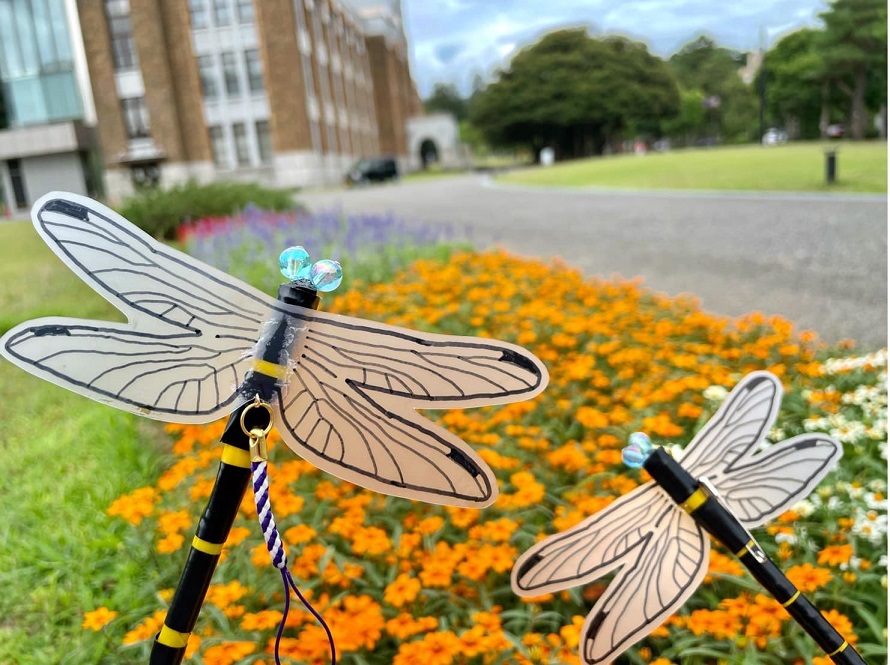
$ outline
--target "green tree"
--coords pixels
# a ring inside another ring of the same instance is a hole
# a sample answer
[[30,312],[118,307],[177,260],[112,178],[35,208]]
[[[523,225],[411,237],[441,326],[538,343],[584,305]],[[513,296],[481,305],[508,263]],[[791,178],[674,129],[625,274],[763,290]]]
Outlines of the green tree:
[[754,90],[742,81],[738,71],[745,65],[745,54],[719,46],[711,39],[703,35],[684,46],[667,61],[682,88],[701,91],[710,104],[706,108],[706,121],[709,134],[715,139],[719,137],[731,141],[745,141],[756,135],[758,102]]
[[777,42],[766,54],[760,76],[766,76],[766,91],[767,111],[772,121],[784,126],[791,138],[817,138],[820,134],[820,119],[822,115],[823,98],[827,105],[830,101],[823,91],[826,80],[825,66],[820,51],[821,31],[805,28],[787,35]]
[[434,85],[432,94],[424,101],[424,108],[427,113],[442,112],[450,113],[455,116],[458,122],[465,120],[468,114],[468,100],[462,96],[455,85],[451,84],[446,84],[438,83]]
[[825,24],[819,46],[827,78],[849,98],[849,123],[852,137],[859,140],[865,137],[869,107],[873,110],[886,105],[887,87],[887,26],[888,16],[886,0],[833,0],[829,9],[819,15]]
[[676,84],[663,61],[649,53],[645,45],[620,37],[591,38],[584,29],[570,29],[552,32],[515,55],[506,69],[498,72],[496,81],[474,96],[470,119],[484,134],[492,146],[528,146],[536,156],[544,146],[554,147],[558,159],[600,154],[607,143],[638,134],[658,134],[663,119],[675,115],[679,108],[679,94]]
[[677,139],[685,145],[693,145],[698,138],[704,136],[706,129],[706,110],[704,105],[706,97],[701,90],[689,90],[681,89],[680,94],[681,98],[680,109],[678,115],[665,121],[663,125],[664,133]]

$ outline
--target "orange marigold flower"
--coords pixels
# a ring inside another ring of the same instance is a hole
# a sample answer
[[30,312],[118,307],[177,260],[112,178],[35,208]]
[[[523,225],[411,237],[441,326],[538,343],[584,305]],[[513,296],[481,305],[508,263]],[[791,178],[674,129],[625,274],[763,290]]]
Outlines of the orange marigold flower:
[[247,613],[243,615],[241,622],[241,627],[245,630],[266,630],[276,628],[279,624],[283,615],[278,610],[264,610],[256,613]]
[[184,540],[183,534],[173,533],[158,541],[156,549],[159,553],[171,553],[178,550],[182,547]]
[[101,630],[117,616],[118,612],[111,610],[103,606],[91,611],[85,612],[82,624],[82,628],[95,631]]
[[605,414],[588,406],[582,406],[575,411],[575,420],[588,429],[602,429],[609,426],[609,421]]
[[823,568],[817,568],[808,563],[791,567],[786,571],[786,575],[796,588],[805,593],[813,591],[825,585],[832,580],[833,576],[830,570]]
[[412,636],[422,632],[427,632],[433,630],[438,627],[439,621],[436,617],[421,617],[415,620],[413,616],[407,613],[403,613],[392,619],[386,622],[385,626],[388,633],[399,640],[403,641]]
[[315,529],[305,524],[299,524],[284,531],[283,536],[284,542],[290,545],[296,545],[311,541],[317,534]]
[[154,637],[158,632],[163,624],[166,614],[166,610],[157,610],[149,617],[144,620],[132,630],[126,633],[121,643],[127,645],[136,643]]
[[395,607],[400,607],[415,600],[421,588],[421,584],[419,580],[402,573],[393,582],[386,586],[384,593],[384,601]]
[[821,613],[829,623],[851,644],[855,644],[858,639],[857,635],[853,632],[853,624],[847,616],[832,608]]
[[817,559],[818,563],[824,565],[837,566],[848,563],[853,555],[853,549],[851,544],[844,544],[842,545],[836,545],[828,546],[819,552]]
[[210,647],[203,652],[203,661],[204,665],[232,665],[246,656],[254,652],[256,648],[254,642],[228,642]]

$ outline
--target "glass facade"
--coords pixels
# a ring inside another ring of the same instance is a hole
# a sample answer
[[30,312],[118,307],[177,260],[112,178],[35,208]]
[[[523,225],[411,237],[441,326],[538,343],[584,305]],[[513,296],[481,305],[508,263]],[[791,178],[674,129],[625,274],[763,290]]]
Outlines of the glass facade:
[[82,107],[74,72],[74,67],[63,0],[0,0],[0,85],[4,102],[6,118],[10,127],[16,127],[60,121],[82,117]]

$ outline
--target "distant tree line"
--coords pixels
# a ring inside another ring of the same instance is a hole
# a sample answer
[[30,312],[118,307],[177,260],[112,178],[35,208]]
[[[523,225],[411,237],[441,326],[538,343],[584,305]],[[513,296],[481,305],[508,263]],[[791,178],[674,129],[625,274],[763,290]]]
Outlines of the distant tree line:
[[591,36],[586,29],[563,29],[548,34],[522,50],[485,86],[477,76],[470,97],[463,97],[454,85],[437,84],[424,106],[428,112],[449,111],[461,122],[463,139],[496,147],[523,148],[537,155],[544,146],[554,148],[558,159],[588,156],[616,150],[627,140],[670,138],[675,144],[688,145],[758,140],[764,124],[785,128],[793,139],[825,137],[828,126],[840,122],[852,138],[865,138],[875,133],[871,120],[878,111],[884,114],[886,127],[887,79],[887,6],[885,0],[834,0],[822,15],[823,29],[801,29],[779,40],[765,56],[755,79],[746,84],[739,72],[747,63],[747,54],[720,46],[706,36],[699,37],[665,60],[650,53],[644,44],[616,35]]

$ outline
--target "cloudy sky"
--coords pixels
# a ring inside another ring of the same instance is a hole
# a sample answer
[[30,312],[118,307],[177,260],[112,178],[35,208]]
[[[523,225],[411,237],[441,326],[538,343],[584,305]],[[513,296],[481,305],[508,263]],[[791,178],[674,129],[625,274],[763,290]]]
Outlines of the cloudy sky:
[[619,33],[646,42],[654,53],[666,58],[701,32],[709,34],[720,44],[741,50],[752,50],[758,47],[760,29],[764,30],[768,44],[797,27],[818,25],[817,14],[827,8],[826,0],[402,0],[405,27],[412,53],[411,67],[422,97],[427,96],[436,82],[453,82],[464,92],[468,92],[475,72],[487,78],[498,65],[506,64],[515,50],[535,41],[540,35],[558,27],[586,25],[594,32]]

